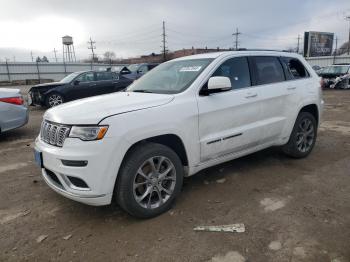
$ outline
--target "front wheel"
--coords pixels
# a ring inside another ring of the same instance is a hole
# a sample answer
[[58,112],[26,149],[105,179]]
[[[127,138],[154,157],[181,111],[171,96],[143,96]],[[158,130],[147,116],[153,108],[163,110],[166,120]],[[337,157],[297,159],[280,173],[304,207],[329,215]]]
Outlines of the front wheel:
[[48,108],[50,108],[61,104],[64,103],[64,99],[62,95],[57,93],[51,93],[51,95],[50,93],[46,99],[46,101],[45,103]]
[[317,135],[317,123],[314,116],[308,112],[301,112],[298,116],[289,139],[288,143],[282,147],[283,152],[289,156],[296,158],[302,158],[307,156],[312,150],[315,144]]
[[144,143],[133,148],[124,161],[119,172],[115,189],[115,194],[118,204],[131,215],[141,218],[148,218],[156,216],[170,209],[175,199],[181,191],[183,180],[184,171],[181,161],[176,153],[168,147],[160,144],[152,143]]

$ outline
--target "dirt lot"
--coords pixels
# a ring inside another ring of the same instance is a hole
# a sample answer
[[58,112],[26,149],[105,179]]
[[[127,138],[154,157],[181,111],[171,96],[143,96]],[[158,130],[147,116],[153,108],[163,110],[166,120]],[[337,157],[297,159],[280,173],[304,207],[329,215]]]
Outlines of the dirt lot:
[[[295,160],[283,156],[276,147],[211,168],[185,180],[183,191],[172,210],[156,218],[148,220],[134,219],[115,206],[99,207],[90,207],[68,200],[52,191],[40,177],[40,171],[33,162],[33,140],[38,133],[44,109],[31,108],[29,125],[0,136],[0,261],[192,261],[279,261],[328,261],[339,262],[350,261],[350,91],[325,91],[326,110],[316,146],[312,154],[307,159]],[[215,225],[244,223],[247,230],[243,233],[228,233],[194,232],[193,227],[199,225]]]

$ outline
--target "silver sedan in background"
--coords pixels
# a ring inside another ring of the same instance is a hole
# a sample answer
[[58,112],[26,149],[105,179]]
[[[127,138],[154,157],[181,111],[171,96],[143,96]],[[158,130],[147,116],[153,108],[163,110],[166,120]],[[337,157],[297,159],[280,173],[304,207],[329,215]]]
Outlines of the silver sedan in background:
[[28,110],[24,103],[24,100],[21,94],[19,89],[0,88],[0,133],[23,126],[28,122]]

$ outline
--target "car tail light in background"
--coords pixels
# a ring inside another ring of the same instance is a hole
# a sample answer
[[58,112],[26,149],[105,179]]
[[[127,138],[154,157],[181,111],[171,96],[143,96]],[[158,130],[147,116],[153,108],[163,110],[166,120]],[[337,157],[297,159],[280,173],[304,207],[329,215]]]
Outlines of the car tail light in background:
[[22,97],[10,97],[8,98],[0,98],[0,102],[8,103],[18,105],[23,105],[24,103],[24,101]]

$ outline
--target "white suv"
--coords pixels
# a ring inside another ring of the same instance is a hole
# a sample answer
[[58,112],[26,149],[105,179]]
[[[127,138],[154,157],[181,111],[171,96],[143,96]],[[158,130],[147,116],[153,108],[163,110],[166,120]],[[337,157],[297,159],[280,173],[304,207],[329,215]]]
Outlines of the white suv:
[[211,53],[180,58],[162,64],[131,85],[126,91],[79,100],[62,105],[49,110],[45,113],[40,134],[35,141],[35,158],[41,169],[44,180],[55,191],[71,199],[91,205],[106,205],[111,203],[113,198],[125,210],[132,215],[139,217],[152,217],[168,210],[181,190],[183,178],[192,175],[205,168],[246,155],[271,146],[281,146],[285,153],[295,158],[306,157],[312,150],[315,143],[323,106],[319,77],[301,56],[291,53],[268,51],[237,51],[235,52]]

